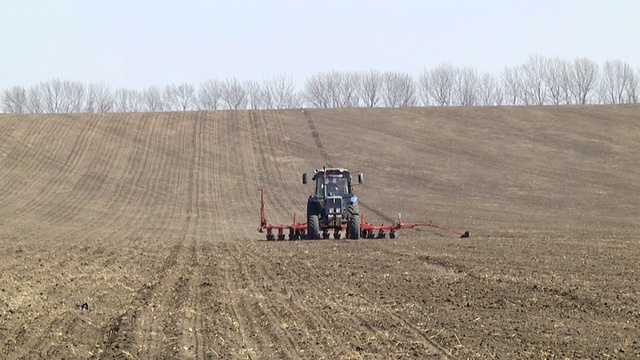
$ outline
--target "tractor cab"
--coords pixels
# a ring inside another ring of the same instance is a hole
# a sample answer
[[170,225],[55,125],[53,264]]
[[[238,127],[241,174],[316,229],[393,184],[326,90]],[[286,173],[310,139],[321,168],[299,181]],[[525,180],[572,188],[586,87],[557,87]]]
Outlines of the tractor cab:
[[[352,177],[348,170],[341,168],[324,168],[314,172],[312,179],[315,183],[315,193],[309,196],[307,207],[308,234],[312,238],[319,238],[321,231],[323,237],[328,238],[330,229],[334,231],[334,237],[339,238],[339,233],[346,225],[349,238],[358,238],[360,222],[357,198],[353,193]],[[362,184],[364,180],[363,173],[358,173],[358,184]],[[302,178],[303,184],[309,183],[305,172]]]
[[320,198],[324,198],[336,196],[342,197],[353,193],[352,192],[350,181],[350,175],[348,171],[334,170],[325,170],[325,171],[316,173],[314,176],[316,184],[316,197]]
[[[321,170],[316,170],[311,179],[315,182],[316,188],[315,193],[315,197],[320,199],[324,198],[337,196],[342,197],[353,195],[352,183],[352,179],[349,171],[341,168],[324,168]],[[358,173],[358,183],[363,184],[363,173]],[[303,184],[308,184],[307,174],[303,173]]]

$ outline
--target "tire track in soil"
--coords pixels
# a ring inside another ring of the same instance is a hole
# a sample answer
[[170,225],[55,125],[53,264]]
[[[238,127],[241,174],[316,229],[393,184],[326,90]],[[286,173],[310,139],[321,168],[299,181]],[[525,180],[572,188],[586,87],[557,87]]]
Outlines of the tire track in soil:
[[[185,152],[191,159],[188,169],[188,176],[184,179],[187,183],[186,196],[186,215],[179,243],[189,246],[178,256],[176,265],[169,276],[163,279],[150,301],[154,304],[158,304],[159,312],[155,315],[146,313],[141,316],[151,318],[148,322],[142,321],[137,333],[150,335],[143,343],[149,346],[139,355],[150,358],[183,357],[185,351],[189,354],[188,358],[203,358],[204,355],[200,332],[202,328],[200,280],[200,270],[197,232],[199,215],[200,174],[202,155],[203,120],[198,115],[198,119],[183,119],[185,125],[183,146],[191,147],[189,152]],[[154,339],[152,334],[162,334],[162,339]],[[149,323],[148,328],[142,325]]]
[[[197,216],[194,201],[196,184],[197,162],[196,154],[198,129],[196,120],[181,119],[180,135],[184,136],[180,158],[191,159],[187,176],[183,177],[179,174],[175,185],[179,190],[186,181],[186,214],[178,243],[172,248],[165,266],[151,286],[144,286],[134,303],[138,305],[121,316],[112,324],[111,329],[119,329],[124,321],[129,333],[135,332],[139,337],[137,342],[135,336],[129,335],[123,339],[129,348],[122,349],[116,344],[123,341],[116,336],[110,336],[107,342],[105,358],[133,355],[144,358],[157,358],[178,357],[180,353],[180,341],[184,332],[180,326],[185,303],[189,300],[194,264],[197,265],[197,243],[194,236],[193,242],[185,249],[193,221]],[[172,175],[163,173],[159,178],[164,179]],[[130,190],[125,198],[130,198],[134,190]],[[141,345],[140,349],[131,348],[136,343]],[[135,217],[134,225],[138,223],[139,217]],[[132,171],[135,167],[131,160]],[[196,302],[200,302],[196,293]],[[139,174],[138,180],[144,175]]]
[[[206,325],[202,327],[206,330],[205,337],[207,343],[216,343],[223,348],[217,351],[211,347],[210,351],[215,354],[228,352],[231,357],[257,358],[259,354],[255,352],[256,346],[249,337],[244,315],[234,296],[236,292],[234,277],[236,273],[232,268],[231,254],[229,248],[229,236],[232,235],[223,214],[227,214],[226,202],[231,200],[224,197],[225,190],[234,188],[231,184],[223,183],[224,179],[223,174],[229,171],[236,160],[232,151],[226,151],[227,148],[233,148],[234,137],[237,133],[237,123],[243,119],[235,119],[234,115],[240,118],[240,113],[224,112],[224,117],[215,119],[212,129],[212,138],[216,140],[212,149],[213,159],[209,162],[213,165],[210,185],[212,209],[213,214],[218,214],[217,218],[212,218],[212,226],[215,235],[226,241],[218,243],[209,255],[214,255],[214,259],[208,259],[208,264],[204,271],[208,276],[212,272],[216,278],[221,278],[220,292],[212,302],[220,303],[221,308],[218,312],[225,315],[229,323],[229,331],[233,332],[236,336],[226,333],[215,333],[218,329],[209,329]],[[234,342],[239,348],[233,348]],[[223,272],[220,276],[216,276],[219,272]],[[212,338],[211,332],[215,334]]]
[[[344,298],[345,296],[350,297],[354,297],[353,289],[344,287],[339,291],[335,291],[337,283],[325,281],[323,276],[318,276],[315,283],[312,288],[321,289],[330,289],[334,292],[330,294],[335,298],[330,300],[326,293],[318,292],[317,297],[323,305],[322,311],[318,311],[318,318],[335,319],[329,320],[329,323],[344,324],[342,328],[334,329],[336,333],[336,338],[340,339],[339,343],[345,342],[341,336],[345,333],[355,334],[359,335],[359,340],[363,339],[379,339],[382,347],[371,352],[377,352],[394,348],[396,344],[383,329],[377,328],[370,324],[370,320],[364,314],[360,314],[356,311],[359,307],[349,303]],[[305,278],[297,269],[307,268],[310,273],[319,273],[314,267],[306,263],[300,261],[297,265],[292,265],[291,273],[295,274],[292,278],[298,278],[294,283],[304,282]],[[361,344],[353,344],[349,341],[350,351],[362,352]]]
[[[150,329],[140,329],[141,334],[157,332],[163,336],[160,344],[150,338],[148,352],[144,355],[149,358],[155,358],[180,357],[181,351],[180,344],[184,332],[181,326],[185,304],[191,295],[189,290],[193,276],[193,268],[188,267],[196,260],[192,257],[197,254],[197,245],[195,237],[187,250],[178,257],[177,266],[160,286],[154,297],[161,310],[152,320]],[[194,217],[194,194],[196,185],[194,181],[196,175],[198,138],[198,119],[181,118],[184,126],[182,146],[185,160],[189,159],[188,174],[182,181],[186,181],[186,214],[179,242],[185,246],[188,241],[189,231],[193,225]]]
[[[448,357],[452,356],[445,349],[422,333],[417,327],[407,320],[396,314],[382,307],[376,307],[383,310],[387,315],[387,317],[406,326],[418,337],[435,349]],[[328,166],[332,166],[331,159],[326,150],[321,140],[321,138],[314,121],[309,111],[307,109],[304,114],[310,129],[312,137],[313,137],[320,152],[324,160]],[[388,221],[392,223],[396,221],[368,205],[361,200],[358,201],[363,207]],[[361,298],[368,302],[364,296],[360,295]]]
[[[344,333],[354,333],[362,330],[366,338],[377,338],[382,332],[368,325],[368,321],[361,315],[355,313],[341,301],[336,300],[338,297],[331,298],[334,294],[327,295],[327,293],[319,290],[335,289],[335,283],[330,283],[320,279],[324,276],[318,276],[318,280],[314,278],[314,284],[307,287],[302,287],[307,290],[314,289],[318,291],[315,296],[319,301],[317,303],[322,305],[321,310],[311,310],[310,314],[322,327],[323,335],[331,339],[333,344],[341,344],[345,342]],[[309,276],[303,276],[297,269],[307,268],[315,273],[315,269],[300,261],[295,265],[291,264],[289,272],[293,275],[286,278],[293,283],[289,286],[296,295],[298,299],[304,296],[297,285],[308,281]],[[388,348],[394,345],[383,335],[382,342]],[[336,329],[332,324],[346,324]],[[363,328],[354,329],[353,327],[361,326],[365,324]],[[351,346],[350,342],[345,346]]]
[[[160,182],[172,177],[172,171],[166,166],[169,162],[167,158],[168,152],[160,150],[167,148],[171,143],[171,139],[163,142],[164,130],[168,125],[166,119],[155,117],[148,121],[149,125],[142,131],[147,141],[139,146],[144,153],[144,158],[140,161],[141,166],[134,166],[139,172],[133,181],[132,191],[141,195],[126,206],[132,208],[146,209],[159,219],[173,218],[172,214],[166,214],[167,202],[160,199],[157,190]],[[138,236],[151,233],[155,236],[167,236],[167,221],[155,221],[148,223],[150,214],[143,214],[138,212],[127,218],[134,222],[128,226],[133,230],[130,236]],[[176,121],[189,124],[189,120],[185,114],[176,115]],[[192,140],[185,128],[185,135],[184,144],[191,144]],[[185,234],[186,230],[180,229],[179,239],[186,240]],[[158,203],[162,204],[162,213],[156,214]],[[183,226],[189,226],[189,214],[187,213],[187,221]],[[192,211],[188,207],[186,212]]]
[[[238,348],[231,348],[232,357],[297,359],[308,356],[306,350],[300,347],[298,338],[284,321],[294,322],[305,313],[298,313],[288,308],[283,297],[278,294],[266,290],[265,280],[261,276],[265,266],[260,265],[269,259],[260,258],[253,252],[236,242],[225,242],[223,266],[225,277],[225,286],[227,299],[222,300],[229,309],[230,321],[237,335]],[[321,353],[321,349],[315,352]]]
[[[92,196],[92,192],[86,193],[74,191],[69,184],[80,177],[87,168],[88,160],[97,148],[97,141],[93,140],[98,136],[97,122],[90,118],[84,118],[85,125],[82,129],[58,174],[53,178],[49,182],[35,199],[40,198],[40,201],[34,201],[30,207],[26,206],[21,210],[40,215],[37,223],[31,223],[24,235],[31,238],[44,230],[53,239],[69,231],[64,227],[58,226],[67,222],[76,214],[82,214],[82,207],[74,204],[83,204],[82,200]],[[74,114],[71,121],[80,121]],[[91,182],[88,186],[93,187],[96,182]]]
[[[606,311],[602,311],[602,307],[598,305],[595,299],[586,297],[581,297],[561,289],[551,287],[539,286],[535,284],[527,283],[524,279],[514,278],[508,281],[524,290],[518,292],[529,291],[534,292],[550,299],[548,303],[554,303],[553,299],[560,299],[565,302],[578,309],[587,309],[593,313],[597,313],[605,317],[609,316]],[[478,275],[473,273],[463,264],[448,260],[443,258],[424,255],[426,256],[418,256],[421,262],[453,272],[459,275],[470,277],[476,282],[492,283],[492,276],[486,275]],[[416,253],[398,251],[394,249],[390,249],[385,246],[378,243],[376,246],[378,250],[391,255],[412,256],[416,256]],[[499,278],[501,282],[506,281],[502,278]],[[496,276],[493,272],[489,273]]]
[[172,269],[176,266],[178,257],[183,248],[183,243],[179,242],[172,247],[157,274],[150,282],[145,284],[136,291],[136,296],[127,309],[120,315],[112,319],[103,329],[103,351],[99,358],[102,359],[129,359],[134,354],[139,355],[137,350],[134,350],[135,344],[134,330],[135,330],[142,312],[149,304],[154,295],[158,292],[158,288],[170,274]]
[[[35,192],[33,197],[19,208],[12,211],[11,215],[3,219],[3,224],[18,218],[27,213],[31,214],[36,213],[42,208],[46,206],[52,195],[56,195],[55,189],[66,176],[72,164],[78,159],[79,153],[78,148],[83,146],[87,136],[95,126],[94,122],[85,120],[82,127],[63,163],[59,167],[57,171],[49,177],[48,181]],[[48,168],[37,170],[41,173],[47,173],[55,163],[50,162]],[[72,126],[58,126],[55,128],[67,128],[67,133],[71,131]],[[70,117],[70,121],[81,121],[76,117]],[[41,165],[40,162],[34,161],[31,163]],[[27,189],[26,186],[23,194],[26,194]],[[42,128],[46,127],[45,123]],[[40,182],[35,183],[40,185]]]
[[[267,356],[278,358],[289,358],[294,359],[304,357],[306,353],[306,349],[301,348],[297,336],[289,328],[289,323],[300,321],[307,315],[304,311],[296,311],[289,307],[282,294],[277,291],[273,292],[268,283],[276,284],[274,277],[270,275],[263,263],[271,261],[260,256],[246,246],[241,248],[234,243],[233,246],[227,246],[232,258],[236,276],[233,287],[247,293],[239,296],[241,312],[247,319],[253,319],[252,330],[253,340],[261,351],[275,351]],[[323,353],[319,347],[312,345],[316,353]]]
[[[139,128],[136,133],[135,139],[132,144],[132,156],[130,159],[130,169],[126,174],[132,177],[130,179],[122,181],[128,190],[124,196],[123,201],[119,203],[121,211],[126,211],[130,209],[149,209],[144,203],[150,199],[140,189],[143,181],[150,170],[150,162],[155,157],[151,156],[151,151],[154,131],[157,121],[151,117],[151,114],[144,114],[140,120]],[[125,214],[127,222],[125,227],[129,232],[118,234],[128,238],[138,230],[141,222],[144,222],[147,215],[140,211],[130,214]],[[137,202],[142,202],[141,206],[136,206]]]
[[[110,154],[105,154],[108,158],[108,170],[115,174],[121,174],[121,178],[110,180],[111,187],[104,203],[101,208],[106,216],[102,218],[98,212],[91,223],[97,222],[101,225],[96,227],[96,232],[106,237],[111,237],[117,234],[126,238],[121,231],[124,229],[131,230],[130,224],[123,224],[122,220],[130,221],[131,215],[126,213],[127,205],[131,203],[132,185],[128,177],[139,176],[137,168],[140,146],[136,145],[141,143],[145,133],[144,129],[151,114],[118,114],[115,118],[107,120],[120,126],[120,131],[113,136],[122,136],[123,141],[119,147],[122,151],[115,151]],[[137,125],[129,136],[127,129]]]
[[[457,358],[435,341],[430,338],[420,329],[407,319],[399,315],[384,307],[370,301],[367,297],[360,293],[354,292],[353,288],[342,285],[342,293],[358,299],[368,305],[368,307],[378,310],[385,320],[385,324],[399,324],[398,328],[404,327],[412,338],[419,341],[428,348],[432,349],[433,354],[439,354],[449,359],[455,359]],[[388,337],[384,332],[385,329],[376,327],[370,324],[369,320],[363,315],[355,313],[341,302],[334,302],[335,305],[343,310],[347,320],[340,323],[364,324],[364,328],[369,332],[369,334],[375,337],[382,335],[382,337]],[[319,288],[336,289],[337,282],[329,283],[324,277],[320,276],[316,279],[323,286],[314,285]],[[304,262],[299,262],[300,267],[306,267],[312,273],[320,273],[311,265]],[[394,348],[396,344],[389,339],[384,341],[388,348]],[[299,276],[298,272],[293,271]]]
[[[256,139],[253,134],[254,130],[250,121],[250,116],[242,117],[242,121],[238,121],[234,122],[233,132],[238,134],[238,146],[243,149],[249,149],[239,159],[241,167],[240,173],[245,174],[249,174],[249,185],[242,187],[243,199],[253,199],[257,198],[258,186],[264,186],[258,162]],[[255,225],[259,224],[258,215],[258,207],[253,203],[245,201],[244,208],[244,213],[255,213]],[[245,238],[253,237],[253,233],[249,229],[245,229]]]
[[[182,328],[182,333],[188,334],[187,338],[181,339],[186,343],[182,346],[188,353],[188,357],[198,360],[204,358],[204,345],[201,333],[204,328],[204,324],[202,314],[202,293],[200,288],[202,275],[202,267],[200,260],[198,232],[197,234],[200,216],[201,173],[203,169],[204,155],[203,149],[206,137],[205,124],[206,120],[204,112],[198,112],[192,140],[194,157],[193,164],[190,169],[190,181],[189,192],[191,195],[189,199],[187,219],[188,224],[193,223],[191,235],[192,238],[190,243],[191,261],[190,267],[191,275],[189,278],[188,290],[189,296],[186,297],[192,300],[189,307],[184,310],[183,318],[186,319],[186,323]],[[187,232],[189,228],[187,224],[184,232],[186,241]]]
[[[240,345],[241,349],[237,349],[238,352],[250,359],[258,358],[256,353],[257,345],[249,336],[247,332],[248,327],[244,319],[248,318],[242,308],[242,306],[237,303],[242,296],[237,294],[239,291],[235,285],[238,282],[232,276],[237,272],[232,267],[232,262],[228,259],[223,260],[223,268],[225,283],[225,288],[228,298],[226,302],[232,316],[232,323],[235,327],[241,342]],[[228,243],[224,243],[227,247],[226,254],[232,254],[235,249],[230,249]]]
[[[259,155],[258,164],[260,179],[260,183],[265,186],[286,183],[285,179],[291,176],[296,177],[293,169],[285,165],[279,158],[291,154],[289,150],[286,146],[286,142],[282,140],[282,134],[287,134],[280,118],[276,117],[267,119],[268,112],[261,112],[262,115],[259,120],[255,111],[249,112],[250,124],[250,129],[254,131],[254,154]],[[292,188],[281,193],[275,194],[269,198],[270,202],[268,214],[275,214],[278,219],[283,219],[290,221],[293,214],[290,209],[290,204],[295,204],[298,200]],[[273,161],[269,160],[269,156],[273,157]]]
[[[171,123],[171,119],[164,121],[156,120],[161,124],[160,128],[163,130],[158,135],[158,141],[157,145],[160,154],[164,148],[163,156],[154,157],[155,161],[153,168],[159,174],[161,174],[153,184],[151,188],[153,193],[157,198],[154,204],[161,203],[157,217],[159,219],[172,219],[176,217],[177,206],[172,206],[167,195],[171,186],[171,181],[173,181],[171,164],[168,160],[168,153],[166,149],[169,149],[174,139],[164,129],[169,127]],[[166,220],[159,222],[155,222],[153,228],[148,231],[156,236],[165,236],[171,234],[169,224]]]
[[[292,164],[291,162],[282,160],[286,157],[290,157],[293,153],[289,146],[289,141],[282,139],[283,134],[287,134],[287,130],[278,112],[274,111],[266,112],[263,121],[263,125],[266,130],[272,129],[268,133],[270,136],[270,147],[274,149],[273,154],[278,165],[278,172],[283,180],[294,179],[300,179],[301,173],[300,169]],[[291,204],[299,204],[306,207],[307,197],[300,198],[295,186],[282,194],[285,204],[290,204],[287,206],[283,206],[282,210],[287,221],[292,221],[293,212],[290,208]],[[297,181],[293,183],[299,186],[302,183]],[[306,221],[306,213],[301,217],[305,217],[304,221]]]
[[[153,120],[161,130],[157,135],[157,142],[154,148],[158,154],[162,154],[162,156],[152,156],[153,163],[149,167],[149,174],[152,178],[154,174],[159,174],[151,184],[141,182],[140,186],[148,185],[148,190],[153,196],[146,196],[147,203],[144,205],[159,212],[155,215],[157,219],[172,219],[181,217],[183,209],[179,202],[171,201],[169,194],[176,193],[176,188],[180,188],[181,181],[181,173],[176,173],[172,162],[169,158],[170,152],[166,149],[171,149],[174,144],[180,144],[184,141],[179,141],[164,129],[171,128],[174,122],[178,125],[186,123],[186,119],[173,116],[166,118],[157,118]],[[154,236],[171,237],[180,237],[184,232],[182,228],[176,229],[172,228],[170,222],[164,221],[156,221],[151,224],[147,224],[145,228],[141,230],[146,234],[153,234]],[[182,159],[187,155],[183,153],[179,153],[180,164],[184,162]]]
[[[93,175],[85,171],[80,171],[73,186],[73,192],[84,193],[85,197],[79,200],[65,201],[73,205],[77,201],[84,206],[90,204],[93,209],[104,209],[112,197],[114,182],[94,178],[87,180],[82,177]],[[96,166],[96,175],[105,174],[112,174],[119,173],[116,167],[117,163],[116,158],[113,154],[105,154],[106,150],[98,146],[107,135],[106,132],[110,121],[118,121],[124,115],[120,114],[113,120],[106,120],[92,116],[90,120],[99,123],[100,126],[96,128],[97,133],[96,145],[93,154],[93,158],[86,153],[84,157],[84,170],[90,170],[92,166]],[[51,240],[55,241],[62,240],[63,237],[72,238],[94,238],[100,236],[102,229],[96,226],[96,222],[105,218],[105,213],[98,210],[96,211],[83,211],[80,215],[74,222],[80,225],[73,229],[68,229]],[[49,217],[59,217],[65,220],[65,216],[56,213],[55,207],[49,213]],[[108,157],[111,160],[103,164],[100,160],[100,156]],[[79,206],[75,213],[77,213],[83,209]],[[100,205],[96,204],[99,200]]]
[[221,237],[217,240],[226,240],[236,237],[237,232],[233,218],[236,214],[229,214],[229,210],[226,205],[228,201],[232,201],[234,194],[227,194],[228,189],[234,188],[233,180],[224,175],[234,168],[237,156],[235,152],[229,150],[237,146],[235,138],[235,134],[231,133],[233,127],[232,123],[238,122],[238,118],[243,112],[234,113],[225,112],[224,121],[217,121],[214,130],[213,139],[224,139],[219,144],[213,160],[214,165],[211,192],[215,195],[213,201],[216,207],[212,214],[216,215],[213,222],[217,221],[216,232]]
[[[14,124],[13,130],[19,126],[26,126],[21,137],[12,134],[13,142],[6,142],[6,144],[15,144],[4,151],[20,151],[20,155],[12,163],[13,167],[5,167],[6,171],[0,175],[0,179],[4,179],[13,173],[14,176],[0,183],[5,185],[0,186],[0,193],[6,194],[11,190],[18,190],[14,188],[15,180],[25,178],[25,173],[37,173],[42,170],[40,159],[47,159],[43,163],[61,164],[61,162],[40,146],[35,146],[32,144],[48,144],[57,143],[51,139],[65,139],[71,130],[71,126],[49,126],[46,119],[33,119],[23,120],[11,119],[7,121]],[[19,164],[27,164],[27,168],[22,171],[12,172],[17,169]],[[18,188],[23,192],[27,191],[28,187],[22,186]],[[23,125],[26,121],[29,125]],[[46,130],[44,135],[41,134]]]
[[[7,139],[3,139],[2,143],[3,149],[6,144],[13,145],[7,149],[2,150],[2,156],[10,150],[21,151],[17,158],[12,160],[10,167],[3,165],[4,171],[0,175],[0,193],[6,198],[5,203],[9,203],[10,198],[6,196],[12,190],[14,190],[15,198],[21,198],[21,194],[25,193],[31,187],[23,186],[17,188],[14,186],[16,179],[25,179],[25,174],[36,173],[41,165],[47,161],[39,161],[40,158],[48,159],[52,163],[56,163],[55,159],[51,158],[38,147],[33,147],[30,143],[35,142],[45,144],[51,144],[51,139],[60,138],[65,138],[69,131],[69,127],[63,126],[56,126],[51,129],[43,119],[36,121],[32,119],[18,121],[17,119],[10,118],[5,121],[13,126],[11,129],[5,129],[5,135],[10,133],[19,126],[25,126],[23,122],[28,122],[27,128],[24,130],[24,134],[19,138],[12,134],[5,136],[13,139],[12,143]],[[27,164],[28,167],[20,171],[13,171],[18,168],[19,164]],[[40,141],[41,133],[46,129],[49,130]],[[66,130],[64,133],[60,134],[61,130]],[[30,161],[25,161],[28,156]],[[13,157],[9,152],[9,158]],[[1,125],[6,128],[4,124]]]
[[[127,122],[126,126],[136,126],[129,136],[124,136],[125,141],[121,147],[124,151],[119,159],[115,158],[111,161],[124,170],[118,172],[124,176],[122,178],[113,180],[114,188],[105,207],[105,212],[109,213],[109,219],[103,223],[103,228],[114,229],[107,236],[116,236],[127,238],[132,234],[140,220],[141,215],[150,215],[137,212],[129,214],[135,201],[134,196],[137,192],[135,188],[140,182],[145,171],[148,171],[149,151],[150,137],[145,130],[149,121],[156,121],[150,118],[152,114],[144,114],[134,116],[130,114],[126,118]],[[147,146],[143,148],[144,139],[147,139]],[[163,172],[160,179],[168,175]],[[158,161],[166,162],[164,157]]]
[[[286,330],[280,330],[278,343],[282,344],[283,340],[291,346],[290,357],[295,358],[312,356],[316,358],[332,358],[316,338],[309,334],[314,332],[328,338],[328,342],[334,344],[342,342],[330,334],[331,324],[331,319],[313,306],[306,305],[305,296],[299,289],[303,281],[299,281],[294,284],[289,284],[287,280],[291,279],[290,274],[280,274],[280,278],[274,276],[274,270],[264,264],[270,264],[275,265],[268,255],[256,253],[253,248],[245,247],[241,249],[234,250],[235,254],[243,253],[249,256],[245,259],[238,258],[239,263],[243,265],[243,272],[248,274],[248,283],[250,287],[259,290],[260,295],[264,296],[265,302],[260,304],[260,310],[269,320],[271,326],[279,325],[283,320]],[[300,336],[306,336],[306,340],[297,338],[293,332],[297,330]],[[297,324],[305,324],[304,331]],[[304,348],[299,344],[305,344],[309,348]],[[279,330],[284,326],[278,326]],[[282,356],[288,354],[276,354]]]
[[[84,236],[89,235],[92,227],[92,219],[103,215],[98,212],[86,211],[84,207],[91,203],[91,200],[99,199],[103,199],[102,193],[105,189],[100,181],[83,181],[88,169],[96,163],[95,158],[101,151],[100,144],[100,140],[104,135],[104,128],[105,122],[94,117],[87,120],[95,124],[88,140],[78,150],[82,155],[73,167],[69,169],[67,176],[70,183],[70,194],[63,199],[60,203],[66,205],[64,211],[59,210],[60,206],[53,206],[50,210],[43,214],[43,217],[51,219],[48,223],[49,227],[63,224],[70,221],[79,225],[74,229],[63,229],[57,233],[53,232],[50,237],[54,240],[58,240],[62,237],[67,237],[82,233]],[[76,204],[82,204],[79,206],[73,206]]]
[[[162,342],[159,346],[150,347],[148,353],[144,355],[149,359],[160,358],[177,358],[180,354],[180,342],[183,333],[180,324],[183,307],[189,296],[189,282],[194,271],[188,266],[193,261],[192,257],[194,253],[196,244],[192,242],[184,254],[180,254],[175,271],[171,271],[171,276],[165,279],[156,293],[157,300],[160,304],[160,309],[164,310],[154,317],[152,324],[152,329],[158,329],[163,336]],[[188,174],[185,179],[187,187],[186,200],[186,214],[180,237],[180,243],[186,245],[193,215],[194,177],[196,139],[195,134],[197,130],[197,121],[181,116],[180,120],[184,123],[182,147],[184,151],[185,160],[189,159]],[[147,331],[141,330],[142,334]]]
[[[325,162],[327,166],[332,167],[333,165],[329,156],[321,140],[321,138],[314,121],[309,111],[310,110],[304,110],[304,115],[306,119],[313,138],[321,154],[322,158]],[[386,215],[380,211],[368,205],[363,201],[359,199],[358,201],[361,206],[377,215],[381,218],[391,223],[395,223],[396,219],[393,218]]]
[[[428,264],[442,269],[447,270],[479,280],[483,280],[483,277],[474,274],[468,271],[467,267],[465,265],[458,263],[439,257],[424,255],[426,256],[420,256],[421,261]],[[396,249],[387,247],[387,244],[381,244],[378,242],[373,242],[375,247],[380,251],[392,255],[410,256],[408,257],[416,256],[416,252],[403,252]]]

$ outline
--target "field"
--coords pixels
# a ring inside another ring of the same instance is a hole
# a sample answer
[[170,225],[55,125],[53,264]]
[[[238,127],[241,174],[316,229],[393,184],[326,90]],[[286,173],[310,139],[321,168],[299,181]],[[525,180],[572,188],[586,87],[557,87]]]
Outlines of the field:
[[[189,112],[179,113],[45,115],[0,115],[0,359],[44,358],[146,359],[169,358],[214,359],[308,358],[312,359],[631,358],[640,356],[640,196],[640,106],[569,106],[561,107],[502,107]],[[291,223],[294,212],[303,218],[310,187],[301,184],[301,174],[327,164],[365,173],[365,185],[356,188],[366,222],[390,224],[401,211],[404,221],[425,221],[472,232],[467,240],[433,228],[404,229],[392,240],[265,241],[259,227],[260,185],[266,188],[267,214],[272,223]]]

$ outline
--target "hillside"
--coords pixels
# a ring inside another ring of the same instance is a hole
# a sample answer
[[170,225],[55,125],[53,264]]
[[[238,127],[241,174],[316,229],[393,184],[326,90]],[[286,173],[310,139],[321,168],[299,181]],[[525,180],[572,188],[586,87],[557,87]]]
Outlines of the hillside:
[[[558,107],[484,107],[187,112],[164,113],[43,115],[0,115],[0,246],[7,250],[2,258],[0,352],[11,357],[86,357],[109,358],[176,356],[196,358],[323,357],[359,358],[374,354],[426,357],[594,356],[624,351],[639,355],[638,317],[637,233],[640,228],[640,106],[566,106]],[[302,186],[300,174],[327,164],[365,173],[365,184],[357,189],[367,222],[391,223],[400,211],[405,221],[426,221],[473,233],[467,241],[431,228],[402,230],[398,240],[264,242],[259,232],[259,185],[266,188],[268,219],[275,223],[290,223],[294,212],[303,216],[310,187]],[[87,300],[95,308],[88,312],[75,307]]]

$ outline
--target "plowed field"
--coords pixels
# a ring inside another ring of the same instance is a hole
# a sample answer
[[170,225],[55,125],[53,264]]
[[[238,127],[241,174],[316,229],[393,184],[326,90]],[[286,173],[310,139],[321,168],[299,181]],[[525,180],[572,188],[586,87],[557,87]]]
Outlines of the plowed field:
[[[640,106],[445,108],[194,112],[179,113],[50,115],[0,115],[0,358],[21,359],[44,358],[148,359],[169,358],[216,359],[307,358],[311,359],[410,358],[630,358],[640,356],[640,203]],[[259,232],[260,185],[265,187],[269,221],[290,224],[294,212],[303,218],[310,187],[302,186],[300,174],[325,165],[338,166],[365,173],[366,183],[357,189],[366,222],[391,223],[400,211],[405,221],[427,221],[472,233],[467,240],[431,227],[401,230],[397,239],[373,240],[266,241]]]

